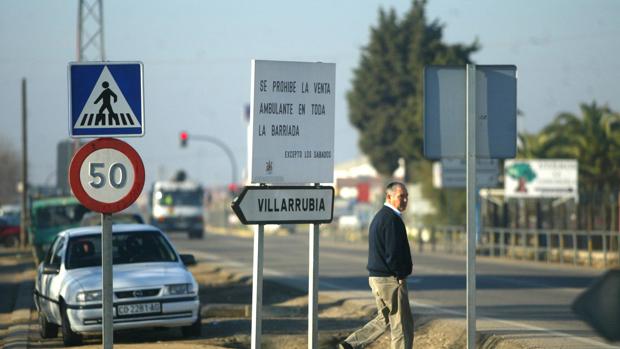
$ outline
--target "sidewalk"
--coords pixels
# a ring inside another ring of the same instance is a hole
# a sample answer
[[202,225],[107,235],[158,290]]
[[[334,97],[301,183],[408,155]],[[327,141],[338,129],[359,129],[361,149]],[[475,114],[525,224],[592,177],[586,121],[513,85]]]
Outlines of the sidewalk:
[[32,298],[32,293],[34,285],[35,271],[35,267],[32,255],[29,250],[9,249],[0,249],[0,294],[4,295],[0,298],[0,345],[4,348],[8,349],[27,348],[30,323],[31,308],[33,307]]

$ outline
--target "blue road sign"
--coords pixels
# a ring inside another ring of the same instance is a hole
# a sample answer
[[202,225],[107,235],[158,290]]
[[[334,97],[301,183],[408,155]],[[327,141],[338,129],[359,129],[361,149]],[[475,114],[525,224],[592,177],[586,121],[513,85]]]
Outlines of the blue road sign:
[[71,62],[68,67],[69,97],[69,132],[71,137],[76,138],[87,137],[91,138],[104,137],[144,136],[143,70],[142,62]]

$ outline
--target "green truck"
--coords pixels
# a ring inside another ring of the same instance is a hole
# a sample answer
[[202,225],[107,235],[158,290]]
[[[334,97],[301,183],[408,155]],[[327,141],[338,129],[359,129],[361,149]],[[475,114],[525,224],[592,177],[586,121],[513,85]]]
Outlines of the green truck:
[[49,198],[33,199],[31,206],[31,223],[28,230],[29,236],[29,240],[33,248],[37,263],[43,259],[56,235],[63,230],[79,226],[84,214],[91,211],[79,203],[74,197],[53,197]]

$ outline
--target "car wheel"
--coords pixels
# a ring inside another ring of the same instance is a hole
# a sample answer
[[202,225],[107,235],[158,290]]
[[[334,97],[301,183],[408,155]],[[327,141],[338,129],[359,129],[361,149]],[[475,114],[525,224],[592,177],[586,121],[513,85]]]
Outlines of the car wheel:
[[40,334],[41,338],[45,339],[52,338],[56,338],[58,333],[58,326],[49,322],[48,321],[45,316],[39,310],[38,315],[38,319],[40,330]]
[[62,320],[61,329],[63,337],[63,342],[65,346],[71,346],[80,345],[82,342],[82,336],[71,329],[70,323],[67,314],[67,310],[66,306],[63,301],[61,304],[61,312]]
[[183,327],[181,328],[183,336],[184,337],[197,337],[201,336],[202,330],[200,307],[198,311],[198,315],[197,319],[192,325]]

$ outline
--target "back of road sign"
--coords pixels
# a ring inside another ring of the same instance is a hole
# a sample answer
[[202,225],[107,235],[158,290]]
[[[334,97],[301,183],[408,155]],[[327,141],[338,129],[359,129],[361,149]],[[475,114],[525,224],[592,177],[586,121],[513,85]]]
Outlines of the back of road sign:
[[[464,66],[426,66],[424,72],[424,155],[429,159],[450,158],[465,158],[466,102],[466,74]],[[516,154],[516,114],[517,106],[516,65],[476,65],[476,107],[477,129],[477,158],[513,158]]]
[[101,137],[144,136],[143,72],[143,67],[141,62],[88,62],[86,63],[70,63],[68,69],[70,107],[69,128],[71,137]]

